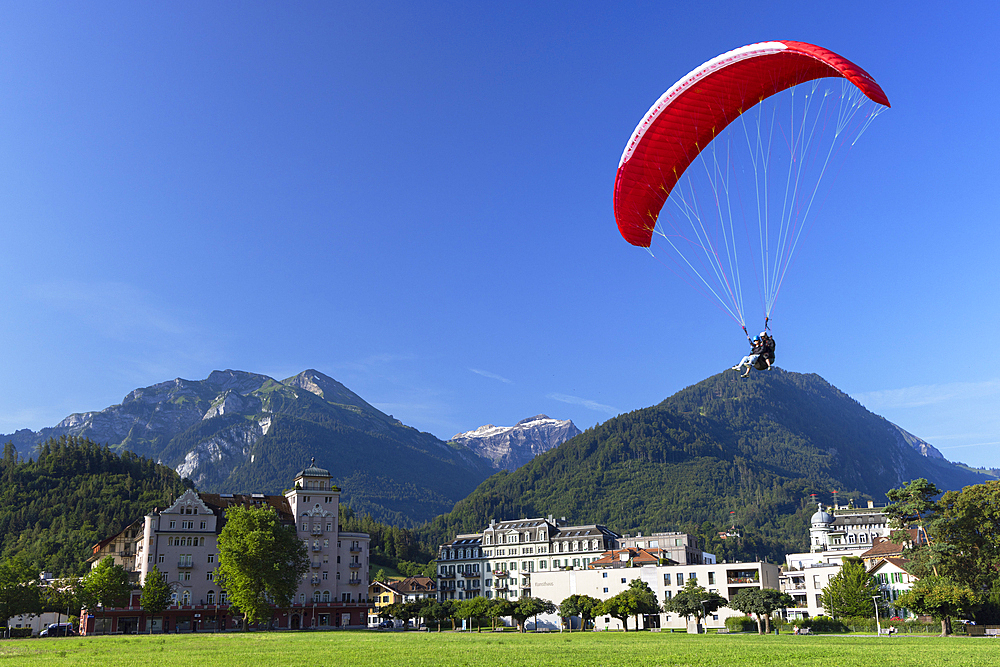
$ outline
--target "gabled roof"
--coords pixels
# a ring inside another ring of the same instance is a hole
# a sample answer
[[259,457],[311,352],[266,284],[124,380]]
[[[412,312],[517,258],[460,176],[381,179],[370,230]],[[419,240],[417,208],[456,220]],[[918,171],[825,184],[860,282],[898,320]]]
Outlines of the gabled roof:
[[601,557],[592,561],[587,567],[597,569],[624,567],[627,563],[634,566],[651,565],[656,565],[663,561],[676,564],[673,560],[669,559],[667,551],[659,548],[648,548],[631,547],[623,549],[607,551],[603,553]]

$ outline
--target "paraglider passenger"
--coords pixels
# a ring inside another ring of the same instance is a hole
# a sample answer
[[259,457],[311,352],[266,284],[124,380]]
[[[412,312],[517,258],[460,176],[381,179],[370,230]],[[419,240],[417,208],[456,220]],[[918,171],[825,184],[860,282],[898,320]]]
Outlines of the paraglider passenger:
[[740,363],[733,367],[732,370],[740,371],[745,366],[746,370],[741,377],[747,377],[750,371],[764,350],[763,342],[759,336],[752,339],[748,338],[752,347],[750,353],[742,359]]

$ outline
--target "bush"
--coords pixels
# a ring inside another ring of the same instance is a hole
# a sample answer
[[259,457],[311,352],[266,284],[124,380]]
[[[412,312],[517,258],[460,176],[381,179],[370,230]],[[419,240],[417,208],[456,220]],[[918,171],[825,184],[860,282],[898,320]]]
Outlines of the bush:
[[752,618],[748,616],[732,616],[725,619],[725,627],[731,632],[758,632],[758,627],[756,621]]
[[798,619],[792,622],[793,625],[801,628],[808,628],[810,632],[819,633],[845,633],[850,631],[848,627],[841,621],[828,616],[819,615],[815,617],[804,619]]

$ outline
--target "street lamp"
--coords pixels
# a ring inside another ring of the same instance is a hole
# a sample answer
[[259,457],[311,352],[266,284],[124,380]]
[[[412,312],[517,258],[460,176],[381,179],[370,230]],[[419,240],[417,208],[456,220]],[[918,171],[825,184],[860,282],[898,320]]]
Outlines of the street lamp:
[[878,600],[880,596],[874,596],[872,597],[875,607],[875,611],[877,627],[877,632],[880,637],[881,634],[881,630],[879,617],[878,610]]

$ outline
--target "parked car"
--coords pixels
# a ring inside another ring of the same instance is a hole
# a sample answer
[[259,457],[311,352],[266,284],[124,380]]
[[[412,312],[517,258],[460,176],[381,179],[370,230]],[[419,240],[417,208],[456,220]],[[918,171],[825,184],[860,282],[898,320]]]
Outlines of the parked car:
[[77,634],[72,624],[70,623],[53,623],[49,625],[39,633],[39,637],[75,636]]
[[390,620],[385,620],[378,624],[377,628],[390,628],[388,629],[394,628],[394,622]]

